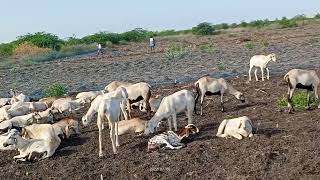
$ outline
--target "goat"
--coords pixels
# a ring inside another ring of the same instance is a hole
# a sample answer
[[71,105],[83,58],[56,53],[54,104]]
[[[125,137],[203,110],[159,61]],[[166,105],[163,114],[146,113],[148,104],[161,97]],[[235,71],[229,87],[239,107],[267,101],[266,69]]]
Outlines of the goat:
[[16,102],[10,107],[12,108],[8,109],[8,114],[12,117],[25,115],[32,112],[39,111],[43,111],[47,109],[48,108],[46,104],[43,102]]
[[104,94],[104,90],[100,90],[102,91],[95,91],[81,92],[77,94],[76,99],[83,99],[86,103],[90,103],[93,100],[99,95],[103,95]]
[[[318,87],[320,83],[320,80],[317,74],[314,70],[313,70],[293,69],[292,69],[284,76],[284,80],[287,82],[288,88],[287,98],[288,100],[288,112],[294,111],[294,109],[292,105],[292,99],[291,101],[294,92],[296,88],[301,89],[306,89],[307,91],[307,107],[309,110],[310,106],[310,92],[313,91],[317,100],[318,101],[319,101],[319,97],[317,91]],[[320,107],[320,101],[318,107],[319,109]]]
[[[262,69],[266,68],[267,72],[267,78],[269,81],[270,73],[269,75],[269,70],[267,66],[267,65],[271,60],[275,62],[276,62],[276,57],[274,53],[268,55],[267,56],[263,55],[257,55],[253,56],[250,60],[249,78],[249,81],[251,81],[251,71],[253,67],[259,67],[260,67],[262,75],[262,81],[264,81],[264,70]],[[257,72],[257,68],[255,70],[255,75],[256,81],[258,81]]]
[[[195,85],[197,93],[197,94],[195,99],[196,105],[200,96],[200,114],[203,115],[203,105],[204,97],[207,96],[216,95],[220,95],[221,109],[223,113],[224,109],[224,106],[223,97],[225,93],[228,93],[234,96],[238,99],[242,101],[244,104],[245,100],[244,95],[231,86],[225,79],[221,78],[217,79],[206,76],[199,79],[199,80],[195,82]],[[195,104],[194,108],[195,114],[196,112],[196,106]]]
[[38,123],[38,124],[42,123],[46,123],[53,122],[53,115],[50,108],[46,110],[41,112],[36,112],[21,116],[17,116],[5,121],[1,122],[0,125],[0,130],[4,131],[5,130],[9,130],[13,128],[14,127],[24,127],[30,125],[34,123]]
[[133,84],[134,83],[130,83],[121,81],[113,81],[110,83],[104,88],[105,92],[110,92],[114,91],[119,87],[127,87]]
[[195,134],[199,133],[199,132],[198,128],[194,125],[192,124],[188,124],[188,125],[181,129],[178,133],[174,133],[173,131],[168,131],[155,136],[148,140],[148,152],[162,148],[168,148],[172,150],[183,148],[186,145],[182,143],[181,144],[181,140],[185,138],[189,137],[190,134]]
[[11,98],[0,98],[0,108],[7,105],[10,105]]
[[[126,99],[125,97],[129,97],[128,96],[126,89],[122,87],[118,87],[117,90],[101,95],[97,96],[91,103],[91,105],[87,112],[82,118],[83,125],[86,126],[91,122],[93,117],[98,111],[99,106],[102,100],[112,97],[116,97]],[[128,101],[126,102],[123,101],[121,104],[121,108],[123,115],[126,121],[128,118],[128,116],[125,110],[125,103],[129,104],[128,103]]]
[[149,133],[153,133],[158,124],[162,119],[166,119],[168,120],[169,130],[172,130],[171,120],[170,117],[172,117],[173,127],[174,125],[174,130],[177,131],[177,126],[176,117],[178,113],[185,112],[188,118],[188,124],[192,124],[192,117],[193,109],[195,105],[195,100],[191,92],[187,90],[181,90],[177,92],[163,98],[158,109],[155,114],[147,124],[147,126],[145,130],[145,134],[148,135]]
[[118,135],[121,135],[133,132],[134,133],[140,133],[144,132],[147,121],[143,120],[139,118],[132,118],[134,119],[126,120],[119,121],[118,126]]
[[140,82],[140,83],[133,84],[124,88],[127,90],[129,103],[128,107],[129,113],[129,118],[131,118],[131,104],[143,100],[143,103],[145,103],[145,108],[148,114],[148,117],[150,117],[150,112],[151,108],[150,107],[149,100],[151,96],[151,86],[148,84],[144,82]]
[[240,140],[244,137],[251,137],[253,136],[252,132],[253,126],[251,120],[246,116],[242,116],[242,117],[231,119],[226,119],[222,121],[218,129],[216,136],[221,137],[226,137],[231,136],[236,138]]
[[[20,154],[13,157],[15,160],[22,161],[31,161],[36,160],[36,156],[40,155],[40,158],[38,160],[40,160],[51,157],[60,144],[60,140],[55,133],[53,127],[51,127],[42,132],[42,133],[46,135],[41,137],[44,139],[25,139],[20,136],[19,132],[15,129],[11,129],[9,132],[8,138],[7,139],[3,144],[4,147],[7,147],[11,145],[17,149],[18,149],[19,153]],[[48,126],[52,126],[50,125],[48,124]]]

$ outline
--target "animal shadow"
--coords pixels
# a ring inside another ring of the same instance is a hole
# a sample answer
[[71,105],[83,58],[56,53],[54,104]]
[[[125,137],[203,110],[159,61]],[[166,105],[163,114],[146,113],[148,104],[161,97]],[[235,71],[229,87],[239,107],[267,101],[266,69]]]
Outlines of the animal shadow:
[[78,136],[77,137],[73,137],[68,139],[63,140],[60,145],[58,149],[58,150],[61,149],[65,148],[66,147],[73,146],[77,146],[85,144],[88,140],[90,138],[86,137],[82,137]]
[[276,128],[255,128],[254,133],[255,134],[264,135],[269,138],[274,135],[286,132],[284,129]]

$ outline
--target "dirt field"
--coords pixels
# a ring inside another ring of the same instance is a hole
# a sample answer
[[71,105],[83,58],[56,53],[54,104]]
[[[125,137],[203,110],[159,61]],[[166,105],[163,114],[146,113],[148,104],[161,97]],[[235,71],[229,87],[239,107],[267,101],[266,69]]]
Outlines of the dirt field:
[[[82,128],[82,135],[66,141],[62,143],[60,148],[52,158],[34,163],[16,163],[11,159],[18,152],[0,152],[0,179],[99,179],[101,174],[106,179],[319,179],[320,177],[319,123],[320,110],[302,111],[289,114],[278,111],[276,100],[286,94],[287,88],[283,82],[282,75],[289,69],[293,67],[311,67],[319,70],[320,64],[320,27],[319,23],[292,29],[235,32],[211,37],[195,38],[196,37],[183,38],[177,37],[177,41],[185,41],[197,45],[210,42],[214,43],[218,51],[212,55],[194,51],[192,56],[174,61],[166,61],[161,51],[173,40],[160,39],[159,43],[163,42],[157,53],[144,55],[143,52],[125,52],[126,56],[112,57],[106,57],[102,59],[88,58],[9,69],[0,69],[1,81],[1,94],[5,95],[9,87],[15,87],[35,95],[40,94],[43,87],[54,82],[61,82],[67,85],[69,91],[76,91],[102,88],[108,81],[115,80],[146,81],[157,86],[152,93],[167,95],[184,88],[191,89],[191,83],[172,85],[158,85],[162,83],[172,83],[176,78],[178,82],[186,80],[193,80],[205,74],[217,75],[222,74],[237,74],[241,76],[228,79],[234,86],[245,94],[247,102],[243,104],[230,96],[226,97],[226,112],[220,112],[219,101],[218,97],[205,101],[204,116],[195,115],[194,120],[200,131],[199,136],[194,138],[185,148],[175,151],[146,152],[148,137],[137,137],[133,134],[120,137],[119,155],[113,156],[108,130],[103,131],[105,135],[104,144],[106,157],[101,160],[98,156],[98,132],[95,122],[89,128]],[[241,140],[218,138],[214,136],[220,123],[225,117],[250,116],[257,130],[253,138]],[[253,54],[269,51],[275,52],[279,61],[270,63],[272,77],[270,81],[246,83],[247,77],[242,76],[247,70],[248,61]],[[251,37],[253,43],[259,42],[263,39],[268,39],[269,45],[265,50],[257,47],[251,50],[244,47],[243,38]],[[179,128],[187,124],[186,119],[182,115],[178,120]],[[222,62],[227,68],[223,71],[217,69],[217,65]],[[129,47],[122,47],[121,51],[125,51]],[[142,115],[135,111],[135,116]],[[78,117],[84,114],[79,112]],[[137,47],[143,46],[138,43]]]

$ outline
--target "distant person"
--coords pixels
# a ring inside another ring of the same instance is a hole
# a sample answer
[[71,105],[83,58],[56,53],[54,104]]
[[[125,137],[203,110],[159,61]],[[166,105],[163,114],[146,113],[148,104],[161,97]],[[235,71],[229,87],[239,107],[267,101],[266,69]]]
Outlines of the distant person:
[[102,52],[102,47],[100,43],[98,43],[97,46],[97,55],[100,55]]
[[153,51],[156,45],[155,39],[152,37],[150,37],[149,41],[149,45],[151,52]]

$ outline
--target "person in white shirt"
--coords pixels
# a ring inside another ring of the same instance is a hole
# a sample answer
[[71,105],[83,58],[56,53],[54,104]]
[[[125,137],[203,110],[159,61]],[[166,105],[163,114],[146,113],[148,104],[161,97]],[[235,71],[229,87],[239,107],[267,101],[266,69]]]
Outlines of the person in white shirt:
[[97,55],[101,54],[102,53],[101,50],[102,48],[100,43],[98,43],[97,46],[98,52],[97,50]]
[[153,51],[155,47],[156,43],[155,45],[155,39],[152,37],[150,37],[149,42],[149,46],[151,51]]

